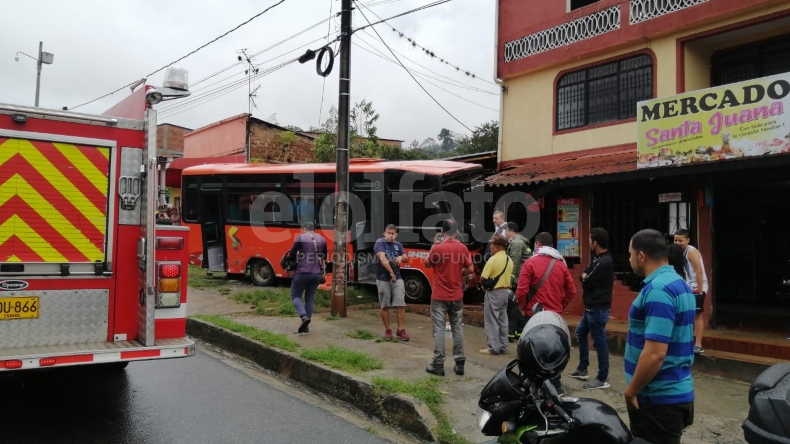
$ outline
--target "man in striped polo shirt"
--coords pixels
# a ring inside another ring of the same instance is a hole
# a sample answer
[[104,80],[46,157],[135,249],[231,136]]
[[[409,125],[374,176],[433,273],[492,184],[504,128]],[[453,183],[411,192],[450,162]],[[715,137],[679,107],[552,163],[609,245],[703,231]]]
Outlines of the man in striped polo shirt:
[[629,247],[631,267],[636,274],[645,277],[641,291],[633,303],[629,313],[629,326],[625,356],[626,388],[624,394],[633,435],[656,444],[679,444],[683,430],[693,423],[694,405],[694,395],[693,382],[690,368],[694,360],[694,345],[693,332],[695,313],[695,298],[690,288],[667,262],[668,246],[664,235],[656,230],[648,229],[640,231],[633,236]]

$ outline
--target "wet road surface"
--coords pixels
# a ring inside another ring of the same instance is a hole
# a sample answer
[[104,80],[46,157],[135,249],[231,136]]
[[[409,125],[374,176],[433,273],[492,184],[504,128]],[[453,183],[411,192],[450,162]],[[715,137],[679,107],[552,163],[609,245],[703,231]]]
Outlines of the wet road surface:
[[199,349],[196,357],[152,362],[131,363],[125,371],[90,370],[86,367],[17,374],[11,377],[6,374],[0,375],[0,443],[37,443],[80,444],[117,443],[141,444],[158,443],[168,444],[187,443],[375,443],[390,442],[314,404],[276,389],[277,382],[267,383],[266,379],[255,377]]

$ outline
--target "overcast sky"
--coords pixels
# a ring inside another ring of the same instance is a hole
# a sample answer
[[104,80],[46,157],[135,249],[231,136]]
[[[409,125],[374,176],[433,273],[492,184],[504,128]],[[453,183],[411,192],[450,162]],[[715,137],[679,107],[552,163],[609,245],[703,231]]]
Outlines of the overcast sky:
[[[42,67],[40,106],[50,108],[72,107],[96,98],[133,81],[186,54],[254,16],[279,0],[238,0],[226,1],[192,0],[151,1],[145,0],[29,0],[17,3],[0,16],[0,102],[33,106],[35,93],[36,62],[20,54],[18,62],[13,59],[18,50],[36,57],[39,41],[44,41],[44,51],[54,53],[54,64]],[[457,0],[392,20],[388,23],[404,33],[403,39],[385,23],[375,27],[408,68],[434,78],[418,77],[423,86],[446,108],[469,128],[498,118],[499,98],[497,86],[493,84],[494,66],[494,0]],[[262,71],[303,54],[306,48],[322,47],[328,31],[332,40],[340,29],[338,17],[270,49],[283,40],[329,17],[330,4],[334,15],[340,8],[340,0],[290,0],[175,65],[188,69],[193,97],[159,105],[160,121],[195,128],[247,111],[247,84],[243,65],[237,65],[237,50],[246,48]],[[353,34],[351,103],[370,100],[380,115],[378,136],[408,141],[436,136],[443,127],[462,135],[469,132],[432,101],[403,68],[364,50],[377,51],[391,60],[392,56],[370,29]],[[337,104],[339,58],[326,81],[315,73],[315,62],[291,64],[252,83],[259,86],[253,116],[267,120],[274,114],[279,125],[318,126],[324,85],[322,121],[326,119],[330,107]],[[371,8],[361,10],[374,22],[374,13],[384,18],[433,2],[428,0],[361,0]],[[75,110],[99,114],[130,93],[128,89]],[[480,77],[474,79],[439,61],[439,57]],[[408,42],[406,36],[434,52],[434,59]],[[354,27],[367,24],[358,10],[354,12]],[[147,80],[150,85],[162,84],[162,71]],[[197,82],[226,68],[230,69],[202,83]],[[221,87],[214,95],[205,95]]]

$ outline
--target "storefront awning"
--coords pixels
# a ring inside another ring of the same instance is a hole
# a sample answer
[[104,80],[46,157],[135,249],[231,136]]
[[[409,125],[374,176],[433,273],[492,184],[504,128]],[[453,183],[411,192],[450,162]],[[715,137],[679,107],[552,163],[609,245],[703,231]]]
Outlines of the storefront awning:
[[520,165],[491,176],[486,179],[486,185],[491,186],[526,185],[566,179],[607,175],[621,173],[633,172],[637,170],[637,152],[634,148],[626,150],[604,154],[590,154],[578,153],[574,156],[560,160]]

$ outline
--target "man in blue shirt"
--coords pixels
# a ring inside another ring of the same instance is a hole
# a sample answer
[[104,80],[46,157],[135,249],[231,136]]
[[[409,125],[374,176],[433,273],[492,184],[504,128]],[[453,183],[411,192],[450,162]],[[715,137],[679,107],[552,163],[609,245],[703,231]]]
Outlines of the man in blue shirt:
[[625,355],[626,388],[624,394],[633,435],[655,444],[679,444],[683,430],[693,423],[694,397],[693,381],[690,368],[694,359],[694,348],[693,330],[695,314],[695,298],[690,288],[667,262],[668,246],[664,235],[656,230],[647,229],[640,231],[633,236],[629,247],[631,267],[636,274],[645,277],[641,291],[633,303],[629,313],[629,327]]
[[405,252],[403,245],[395,240],[397,236],[397,227],[391,223],[385,228],[384,237],[377,240],[373,248],[379,261],[376,280],[381,310],[381,317],[385,327],[385,339],[392,339],[392,331],[390,327],[390,312],[393,306],[396,310],[397,327],[396,337],[405,342],[411,339],[404,329],[405,315],[405,288],[400,269],[400,264],[408,262],[408,257]]

